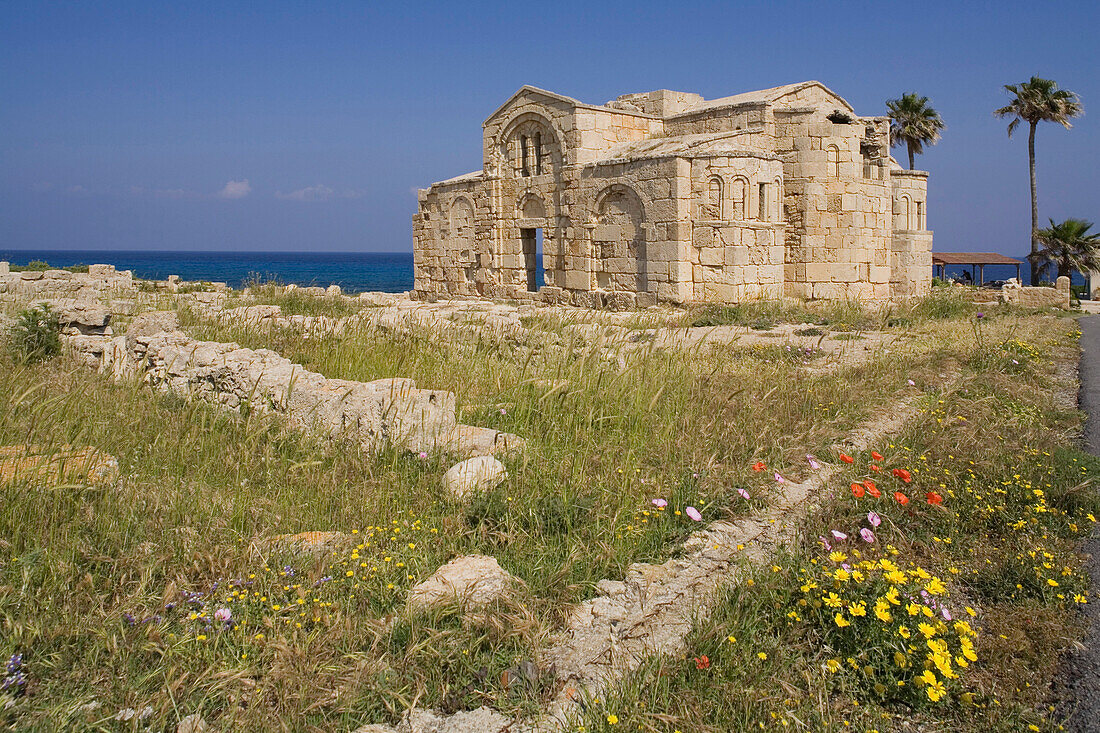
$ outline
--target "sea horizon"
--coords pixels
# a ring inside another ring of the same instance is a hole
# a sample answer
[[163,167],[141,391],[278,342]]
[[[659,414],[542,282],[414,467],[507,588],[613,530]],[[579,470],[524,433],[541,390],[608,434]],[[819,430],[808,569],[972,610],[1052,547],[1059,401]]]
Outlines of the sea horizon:
[[1,248],[0,259],[20,267],[37,260],[59,268],[93,264],[110,264],[121,270],[131,270],[136,278],[162,280],[173,274],[190,281],[224,282],[231,287],[239,288],[251,282],[276,281],[285,284],[326,287],[335,284],[350,294],[367,291],[400,292],[409,290],[413,287],[412,252],[342,252],[173,250],[169,251],[84,249],[58,250]]

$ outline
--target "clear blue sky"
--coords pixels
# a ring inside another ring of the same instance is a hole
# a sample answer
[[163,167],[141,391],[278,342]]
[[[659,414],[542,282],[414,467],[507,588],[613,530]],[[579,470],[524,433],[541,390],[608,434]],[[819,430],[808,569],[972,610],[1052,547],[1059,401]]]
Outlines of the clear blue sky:
[[493,3],[251,2],[3,2],[0,6],[0,248],[410,251],[416,188],[481,167],[480,122],[525,82],[598,104],[624,93],[664,88],[698,92],[708,98],[815,78],[847,98],[860,114],[884,114],[884,100],[912,90],[930,97],[948,125],[943,141],[917,160],[930,173],[928,219],[938,250],[993,250],[1017,255],[1026,249],[1029,214],[1025,131],[1010,140],[991,110],[1007,102],[1001,85],[1041,74],[1080,94],[1087,114],[1069,131],[1047,123],[1037,135],[1040,217],[1100,219],[1100,2],[836,3],[777,1],[756,3],[594,2]]

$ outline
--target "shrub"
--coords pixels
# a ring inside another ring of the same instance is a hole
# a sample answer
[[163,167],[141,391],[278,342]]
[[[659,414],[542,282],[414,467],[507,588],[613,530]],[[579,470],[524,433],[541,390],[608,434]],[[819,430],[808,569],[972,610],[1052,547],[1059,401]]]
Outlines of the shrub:
[[58,314],[52,311],[48,305],[42,304],[20,312],[11,334],[11,344],[16,357],[26,362],[34,362],[49,359],[59,354],[61,349],[60,335],[60,324]]

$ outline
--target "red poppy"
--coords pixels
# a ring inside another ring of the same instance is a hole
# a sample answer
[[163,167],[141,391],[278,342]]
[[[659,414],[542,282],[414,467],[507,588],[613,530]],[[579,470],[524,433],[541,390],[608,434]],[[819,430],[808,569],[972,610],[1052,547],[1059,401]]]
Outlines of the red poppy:
[[926,495],[927,500],[930,505],[942,505],[943,501],[943,497],[935,492],[928,492]]
[[877,498],[881,496],[881,492],[874,483],[874,482],[868,479],[868,480],[863,481],[863,485],[871,496]]
[[858,498],[862,498],[865,494],[865,488],[862,484],[856,483],[852,483],[850,487],[852,492],[854,496]]
[[839,458],[844,462],[850,464],[854,463],[854,458],[843,453],[839,453]]
[[871,454],[872,459],[876,461],[882,461],[884,457],[880,454],[878,452],[872,451]]
[[891,471],[893,476],[901,480],[906,483],[910,483],[911,479],[911,475],[909,471],[905,469],[896,468]]
[[709,658],[705,655],[694,658],[697,669],[702,670],[710,668],[710,662]]
[[909,499],[904,493],[900,492],[895,492],[894,495],[895,500],[903,506],[909,504]]
[[878,465],[870,464],[870,469],[876,472],[881,472],[881,467],[877,466]]
[[758,461],[752,465],[752,469],[757,472],[765,471],[767,465],[762,461]]

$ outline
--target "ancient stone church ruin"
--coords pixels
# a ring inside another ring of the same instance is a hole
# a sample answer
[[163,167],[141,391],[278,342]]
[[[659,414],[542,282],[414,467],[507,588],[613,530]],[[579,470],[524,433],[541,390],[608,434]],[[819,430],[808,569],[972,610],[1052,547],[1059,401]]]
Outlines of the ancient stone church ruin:
[[413,217],[416,295],[528,298],[581,305],[626,307],[664,302],[735,302],[758,297],[887,299],[924,294],[930,286],[932,233],[926,229],[926,172],[903,170],[889,155],[887,116],[859,117],[848,103],[818,82],[812,81],[707,101],[697,94],[664,90],[622,96],[600,107],[529,86],[521,88],[483,123],[483,170],[441,182],[419,192],[418,212]]

